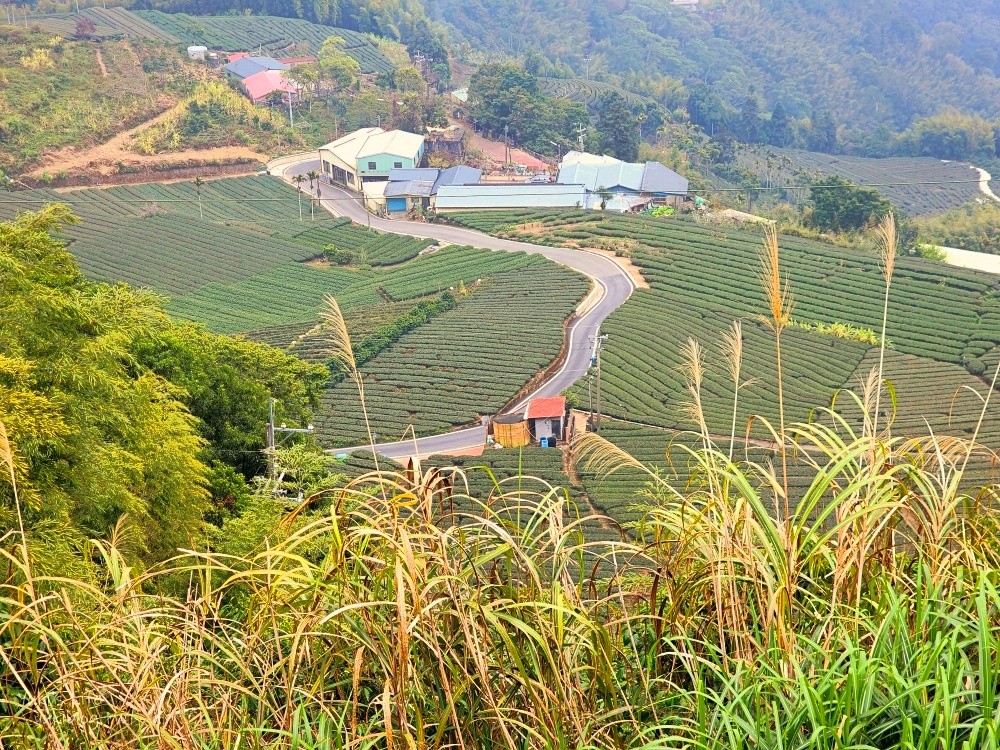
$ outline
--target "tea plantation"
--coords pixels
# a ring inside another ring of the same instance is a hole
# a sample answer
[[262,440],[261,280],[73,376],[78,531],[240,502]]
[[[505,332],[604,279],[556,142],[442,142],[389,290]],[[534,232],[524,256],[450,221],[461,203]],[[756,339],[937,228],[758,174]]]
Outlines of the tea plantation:
[[[313,221],[307,208],[300,221],[297,192],[271,176],[207,181],[199,190],[191,183],[155,184],[57,193],[49,190],[20,191],[0,203],[0,220],[51,201],[66,202],[82,221],[62,230],[85,275],[98,281],[124,281],[168,296],[167,310],[176,317],[199,322],[218,333],[238,334],[289,347],[306,358],[322,359],[323,344],[315,337],[298,340],[317,324],[325,295],[337,298],[357,347],[371,334],[381,342],[364,368],[374,429],[385,435],[400,434],[410,423],[423,433],[466,423],[501,406],[557,355],[563,340],[562,323],[589,288],[587,280],[541,257],[455,246],[433,249],[427,240],[381,234],[322,213]],[[323,442],[355,442],[364,434],[357,397],[345,382],[330,387],[316,421]],[[423,302],[431,303],[450,291],[458,301],[403,329],[392,327]],[[342,267],[329,262],[327,256],[350,259]]]
[[[695,426],[689,414],[681,348],[690,337],[701,341],[706,371],[702,391],[703,406],[710,432],[727,443],[733,416],[733,385],[719,344],[733,320],[742,319],[744,352],[736,433],[756,439],[768,438],[762,422],[750,416],[777,420],[774,335],[762,322],[767,310],[758,277],[760,234],[709,226],[686,220],[573,212],[523,211],[462,214],[456,221],[495,234],[556,245],[612,249],[638,265],[652,288],[639,291],[606,321],[602,331],[609,335],[602,358],[603,413],[638,424],[607,423],[604,435],[641,458],[662,465],[667,444]],[[1000,317],[997,310],[1000,278],[920,258],[897,258],[890,297],[886,374],[897,396],[883,404],[897,434],[921,436],[930,428],[940,435],[970,436],[983,408],[982,400],[1000,357]],[[884,278],[877,258],[867,253],[785,236],[781,240],[781,270],[788,280],[794,304],[793,319],[804,324],[848,324],[876,332],[880,327]],[[791,327],[782,336],[786,418],[807,421],[844,389],[860,392],[860,385],[877,361],[877,351],[869,342]],[[638,521],[625,506],[647,479],[635,471],[605,479],[581,475],[594,505],[623,521]],[[989,446],[1000,449],[1000,406],[994,400],[979,438]],[[843,394],[836,401],[839,410],[855,423],[858,415]],[[582,404],[587,402],[586,384],[577,384],[576,393]],[[991,471],[988,465],[973,463],[975,474]]]

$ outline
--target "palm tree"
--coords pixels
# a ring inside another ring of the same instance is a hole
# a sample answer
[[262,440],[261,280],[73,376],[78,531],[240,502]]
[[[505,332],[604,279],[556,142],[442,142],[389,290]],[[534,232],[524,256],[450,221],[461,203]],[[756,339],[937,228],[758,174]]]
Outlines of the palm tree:
[[299,213],[300,223],[302,220],[301,191],[301,185],[306,181],[306,177],[301,174],[296,174],[291,180],[297,185],[298,199]]
[[[320,174],[315,170],[309,170],[306,174],[309,180],[310,190],[312,192],[315,183],[316,197],[319,197],[319,188],[318,181]],[[315,220],[315,199],[311,198],[310,202],[311,214],[311,220]]]
[[197,193],[199,210],[199,214],[200,218],[203,218],[202,202],[201,197],[202,196],[201,189],[205,181],[199,176],[197,176],[193,183],[195,185]]

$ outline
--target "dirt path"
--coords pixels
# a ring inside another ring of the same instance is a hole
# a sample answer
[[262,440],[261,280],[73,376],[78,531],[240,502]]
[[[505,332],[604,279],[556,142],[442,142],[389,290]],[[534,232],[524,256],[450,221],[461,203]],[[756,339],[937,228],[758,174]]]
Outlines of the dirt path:
[[96,51],[96,57],[97,63],[101,72],[101,78],[108,78],[108,71],[104,61],[102,53],[99,47]]
[[1000,203],[1000,197],[991,188],[989,183],[992,179],[992,175],[984,169],[977,167],[973,167],[978,173],[980,177],[979,188],[982,193],[996,202]]
[[81,151],[71,148],[63,149],[45,157],[43,164],[27,175],[36,179],[46,173],[51,174],[81,170],[96,164],[98,173],[109,174],[115,172],[115,163],[119,161],[143,165],[178,162],[190,160],[203,160],[249,158],[265,162],[268,157],[247,147],[233,146],[205,149],[192,149],[175,152],[149,155],[137,154],[127,149],[134,135],[167,119],[183,105],[176,104],[155,117],[131,129],[118,134],[103,144]]
[[[453,124],[457,124],[467,131],[469,139],[468,144],[469,148],[478,150],[491,159],[501,164],[505,163],[505,147],[503,143],[487,139],[471,130],[467,124],[449,120]],[[520,149],[511,148],[511,159],[512,163],[525,165],[529,170],[542,171],[552,169],[550,165]]]

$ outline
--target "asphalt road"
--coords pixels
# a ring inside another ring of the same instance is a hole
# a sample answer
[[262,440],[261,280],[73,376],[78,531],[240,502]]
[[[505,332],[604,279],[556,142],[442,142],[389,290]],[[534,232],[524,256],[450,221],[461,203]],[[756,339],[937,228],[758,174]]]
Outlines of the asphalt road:
[[[366,211],[358,195],[335,186],[323,184],[320,188],[324,207],[335,215],[347,217],[358,223],[383,232],[401,234],[461,245],[467,245],[499,251],[519,251],[541,255],[590,277],[603,292],[601,298],[582,316],[573,320],[568,329],[568,352],[563,366],[528,396],[507,411],[512,412],[522,409],[529,398],[558,395],[588,372],[594,348],[594,339],[603,321],[629,298],[636,287],[629,274],[608,257],[583,251],[537,245],[498,238],[468,229],[446,225],[376,217]],[[375,446],[380,454],[395,459],[417,455],[421,456],[458,451],[482,445],[486,438],[485,427],[477,426],[447,433],[394,443],[385,443]],[[296,162],[280,170],[285,178],[321,169],[318,159]],[[331,451],[338,454],[368,449],[368,446]]]

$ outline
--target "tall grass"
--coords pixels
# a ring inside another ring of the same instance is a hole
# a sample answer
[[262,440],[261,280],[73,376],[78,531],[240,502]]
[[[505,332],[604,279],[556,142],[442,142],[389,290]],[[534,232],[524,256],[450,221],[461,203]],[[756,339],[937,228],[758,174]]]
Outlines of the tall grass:
[[[94,541],[86,552],[94,575],[86,580],[37,574],[23,529],[10,529],[0,543],[0,740],[6,748],[387,748],[685,748],[909,748],[949,750],[997,747],[1000,730],[1000,613],[997,487],[971,487],[967,474],[970,457],[986,450],[960,438],[894,436],[876,426],[881,372],[855,404],[870,411],[860,426],[830,408],[809,424],[781,422],[775,431],[782,453],[782,467],[735,457],[735,431],[716,442],[698,407],[704,374],[699,343],[690,342],[687,376],[698,447],[681,448],[686,471],[672,479],[647,468],[652,499],[634,543],[587,541],[565,491],[529,477],[498,485],[489,498],[470,497],[465,474],[457,470],[377,471],[307,499],[290,516],[296,526],[245,556],[193,549],[142,573],[131,567],[118,540]],[[600,474],[644,466],[598,435],[585,435],[575,446],[578,458]],[[777,357],[790,297],[778,271],[776,238],[767,238],[765,258]],[[332,356],[349,357],[349,342],[333,305],[327,321]],[[740,332],[737,326],[725,341],[738,409]],[[792,497],[787,485],[790,468],[810,478]],[[4,439],[1,454],[13,483],[14,449]]]

